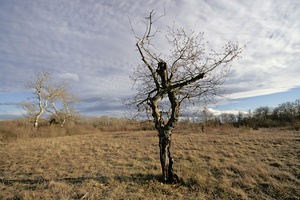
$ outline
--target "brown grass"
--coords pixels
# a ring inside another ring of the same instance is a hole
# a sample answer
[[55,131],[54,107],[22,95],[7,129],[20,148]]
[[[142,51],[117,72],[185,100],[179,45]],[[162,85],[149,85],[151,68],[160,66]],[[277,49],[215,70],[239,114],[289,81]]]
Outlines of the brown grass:
[[220,128],[216,129],[209,128],[205,133],[177,131],[173,135],[173,144],[172,149],[175,162],[174,169],[181,179],[180,184],[168,185],[160,183],[160,170],[157,133],[152,131],[120,132],[100,132],[87,135],[77,135],[47,138],[34,138],[20,139],[16,141],[0,143],[0,199],[300,199],[300,186],[300,133],[298,132],[263,129],[256,131],[243,128]]

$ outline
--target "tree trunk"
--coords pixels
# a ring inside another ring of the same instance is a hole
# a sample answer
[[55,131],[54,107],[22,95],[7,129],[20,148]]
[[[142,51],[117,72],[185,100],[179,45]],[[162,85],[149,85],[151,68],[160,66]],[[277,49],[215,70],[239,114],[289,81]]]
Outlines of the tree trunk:
[[171,130],[170,130],[162,128],[159,131],[159,138],[160,158],[162,170],[162,173],[164,182],[169,183],[177,183],[178,181],[178,177],[173,171],[173,161],[170,150],[171,146]]
[[[173,171],[173,161],[170,150],[171,146],[171,139],[172,131],[178,120],[180,103],[178,101],[176,94],[176,90],[171,89],[170,86],[171,82],[168,76],[167,64],[164,62],[159,62],[156,71],[160,77],[161,81],[161,87],[157,88],[158,92],[154,98],[150,99],[150,103],[147,105],[150,105],[152,109],[152,115],[154,119],[156,129],[158,130],[160,154],[160,160],[162,169],[162,173],[164,182],[169,183],[178,183],[178,177]],[[171,115],[167,119],[166,125],[163,116],[163,112],[159,110],[158,105],[158,101],[163,98],[166,93],[167,93],[169,101],[171,104]],[[159,92],[162,88],[165,92]]]
[[60,125],[61,129],[64,125],[66,121],[66,120],[65,116],[61,121]]
[[39,128],[38,127],[38,123],[39,119],[43,112],[41,110],[35,117],[34,124],[33,122],[34,128],[35,129]]
[[38,127],[38,123],[39,119],[41,116],[43,112],[45,107],[46,107],[47,103],[47,102],[46,100],[44,106],[42,105],[42,101],[41,86],[42,88],[41,83],[39,83],[36,87],[38,97],[39,103],[38,102],[39,108],[39,112],[36,114],[34,122],[34,129],[37,129]]

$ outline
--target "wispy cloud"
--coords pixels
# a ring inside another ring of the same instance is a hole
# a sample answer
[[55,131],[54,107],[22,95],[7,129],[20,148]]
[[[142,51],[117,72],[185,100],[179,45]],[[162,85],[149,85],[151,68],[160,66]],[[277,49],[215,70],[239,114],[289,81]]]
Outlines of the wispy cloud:
[[[145,1],[103,1],[91,0],[82,2],[78,1],[57,0],[45,1],[40,0],[24,1],[11,0],[0,2],[0,92],[16,92],[25,90],[24,83],[29,79],[33,77],[35,72],[43,70],[49,71],[59,79],[69,82],[73,90],[79,95],[82,100],[80,108],[82,112],[102,111],[106,113],[124,109],[123,100],[133,95],[132,86],[129,77],[132,71],[133,67],[141,63],[134,46],[135,40],[128,20],[129,16],[137,33],[141,33],[144,27],[141,20],[153,9],[162,14],[164,5],[167,15],[156,24],[159,29],[165,30],[167,25],[172,25],[174,21],[176,26],[199,32],[204,31],[211,48],[218,49],[228,41],[239,41],[241,45],[246,45],[243,58],[233,64],[231,74],[228,78],[225,87],[231,98],[241,98],[286,91],[300,86],[299,78],[300,70],[299,66],[300,62],[300,21],[300,2],[296,0],[278,1],[269,0],[263,1],[234,0],[230,1],[220,0],[167,1],[160,3],[154,0]],[[157,43],[162,52],[167,52],[168,48],[163,37],[158,37]]]

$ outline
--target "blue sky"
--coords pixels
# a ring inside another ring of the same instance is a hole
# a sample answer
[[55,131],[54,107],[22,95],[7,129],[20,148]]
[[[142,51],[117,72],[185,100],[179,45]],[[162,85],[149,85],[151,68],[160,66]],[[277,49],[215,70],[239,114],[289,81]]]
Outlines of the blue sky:
[[[215,105],[208,105],[213,112],[227,112],[246,111],[265,105],[274,106],[287,101],[293,101],[300,98],[300,82],[299,78],[300,70],[300,0],[251,0],[190,0],[186,1],[172,0],[161,1],[155,0],[128,0],[120,1],[88,0],[84,1],[76,0],[0,0],[0,119],[20,116],[23,112],[14,105],[30,97],[30,91],[25,87],[25,83],[34,77],[35,72],[48,71],[58,80],[70,83],[71,89],[81,100],[77,108],[81,114],[96,116],[104,115],[117,116],[126,116],[124,101],[133,96],[132,83],[129,77],[134,67],[142,63],[135,48],[135,39],[132,33],[128,18],[129,17],[136,32],[141,34],[144,27],[141,21],[153,9],[162,14],[164,5],[167,15],[159,20],[155,26],[160,29],[163,36],[167,25],[173,25],[197,32],[204,32],[205,40],[209,41],[210,47],[217,50],[230,41],[238,41],[242,45],[246,45],[242,58],[232,63],[230,75],[224,85],[227,99],[221,100]],[[169,48],[164,37],[157,37],[158,51],[166,52]]]

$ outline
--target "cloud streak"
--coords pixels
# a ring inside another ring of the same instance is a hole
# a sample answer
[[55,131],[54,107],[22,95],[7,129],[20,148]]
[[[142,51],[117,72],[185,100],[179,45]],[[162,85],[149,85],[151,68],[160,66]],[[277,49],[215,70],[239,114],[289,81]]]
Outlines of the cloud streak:
[[[241,45],[247,45],[242,58],[233,64],[231,74],[224,85],[228,94],[235,99],[275,93],[289,90],[300,86],[298,75],[300,74],[300,36],[299,12],[300,2],[296,0],[278,1],[249,1],[231,0],[174,1],[168,0],[160,4],[154,0],[132,1],[102,1],[90,0],[82,2],[78,0],[71,1],[63,0],[44,1],[40,0],[24,1],[11,0],[0,2],[0,93],[21,92],[25,91],[24,83],[33,77],[35,72],[44,70],[48,71],[61,80],[69,82],[74,92],[82,99],[79,109],[82,113],[113,113],[122,112],[126,109],[122,102],[133,95],[132,84],[129,77],[134,67],[141,63],[134,46],[135,40],[128,20],[129,16],[136,33],[142,33],[144,27],[141,21],[153,9],[159,13],[163,13],[163,4],[167,15],[157,22],[156,27],[164,31],[167,25],[173,25],[197,32],[205,32],[204,39],[210,41],[209,47],[218,50],[228,41],[239,41]],[[157,39],[157,51],[168,52],[169,48],[162,33]]]

